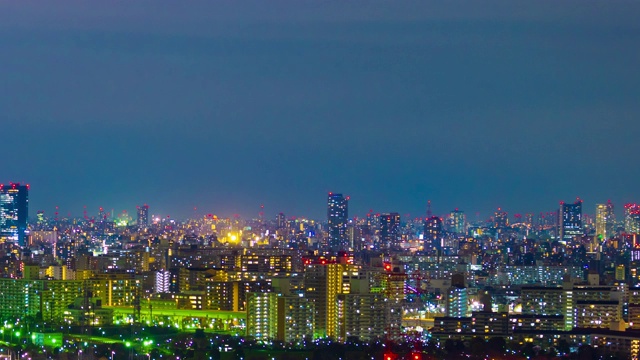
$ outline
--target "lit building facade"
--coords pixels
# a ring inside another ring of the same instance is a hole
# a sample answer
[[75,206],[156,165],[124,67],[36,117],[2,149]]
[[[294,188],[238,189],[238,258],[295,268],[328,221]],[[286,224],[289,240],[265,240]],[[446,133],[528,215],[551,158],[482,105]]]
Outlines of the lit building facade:
[[395,247],[399,246],[400,234],[400,214],[393,212],[395,213],[390,213],[382,214],[380,218],[380,235],[381,245],[386,248],[391,247]]
[[29,185],[22,185],[18,183],[11,183],[8,185],[0,184],[0,240],[4,242],[9,241],[24,246],[26,243],[26,236],[29,200],[28,199]]
[[337,340],[343,342],[352,336],[362,341],[371,342],[377,340],[384,339],[386,332],[386,324],[385,320],[388,306],[387,305],[388,299],[381,293],[371,293],[367,294],[341,294],[337,296],[338,308],[338,325]]
[[552,287],[526,286],[521,288],[522,313],[536,315],[550,315],[563,316],[564,322],[564,330],[571,330],[574,326],[574,301],[573,288],[568,284],[564,287]]
[[458,209],[454,209],[456,210],[451,211],[449,215],[448,222],[448,227],[451,232],[458,234],[464,234],[466,231],[466,217],[464,212]]
[[286,295],[270,292],[272,293],[249,293],[247,296],[247,316],[246,325],[247,336],[263,341],[272,340],[282,341],[286,343],[296,343],[313,339],[314,305],[302,296],[296,295]]
[[503,229],[509,226],[508,215],[508,213],[500,208],[498,208],[494,215],[494,228],[499,229]]
[[596,241],[606,240],[614,236],[615,222],[614,211],[614,207],[610,200],[607,204],[596,204]]
[[247,314],[247,320],[246,327],[247,335],[257,340],[264,341],[270,340],[275,338],[276,329],[277,323],[276,319],[277,313],[277,304],[273,301],[273,297],[277,294],[269,293],[248,293]]
[[433,216],[425,219],[424,230],[424,249],[426,253],[431,254],[436,254],[441,255],[443,236],[443,226],[442,221],[438,216]]
[[559,213],[559,239],[566,241],[570,240],[577,236],[581,236],[583,234],[582,221],[582,200],[578,199],[574,204],[567,204],[561,201]]
[[145,205],[139,206],[137,208],[137,220],[136,225],[140,228],[145,228],[149,226],[149,207],[146,203]]
[[460,286],[452,286],[447,290],[446,297],[446,313],[447,317],[466,317],[468,310],[468,291],[466,287]]
[[620,314],[621,307],[619,301],[611,300],[577,300],[575,306],[575,327],[584,328],[601,328],[610,329],[612,322],[616,322],[621,319]]
[[624,213],[625,219],[624,217],[625,232],[628,234],[636,234],[640,233],[640,205],[633,203],[629,203],[624,206]]
[[344,250],[348,249],[347,229],[348,211],[348,205],[349,197],[346,197],[341,194],[329,193],[327,204],[328,230],[328,243],[329,247],[335,250]]

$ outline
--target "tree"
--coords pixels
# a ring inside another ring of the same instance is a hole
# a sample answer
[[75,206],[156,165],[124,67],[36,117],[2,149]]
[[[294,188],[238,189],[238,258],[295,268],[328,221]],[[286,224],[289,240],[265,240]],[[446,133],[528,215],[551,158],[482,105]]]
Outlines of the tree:
[[488,351],[486,342],[482,338],[478,337],[475,337],[471,340],[470,345],[470,350],[472,355],[479,357],[487,354]]
[[578,349],[578,359],[581,360],[594,360],[598,358],[597,353],[594,349],[594,348],[589,345],[581,345]]
[[559,354],[560,355],[570,354],[570,346],[568,342],[564,339],[560,339],[556,348]]
[[490,350],[503,354],[506,348],[506,341],[503,337],[497,336],[489,339],[487,343]]

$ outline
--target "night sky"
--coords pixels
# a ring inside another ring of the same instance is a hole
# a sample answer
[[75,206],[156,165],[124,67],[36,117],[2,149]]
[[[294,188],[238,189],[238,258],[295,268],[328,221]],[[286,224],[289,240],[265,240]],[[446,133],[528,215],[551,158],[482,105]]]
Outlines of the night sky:
[[640,1],[316,1],[306,0],[278,1],[0,1],[0,115],[3,155],[0,182],[30,182],[31,216],[41,209],[51,216],[57,204],[62,214],[81,215],[84,204],[93,215],[99,206],[118,212],[148,202],[152,213],[182,218],[197,212],[254,217],[263,203],[267,217],[279,213],[325,219],[327,191],[350,194],[350,215],[395,211],[415,217],[424,214],[428,198],[432,200],[434,214],[443,214],[457,207],[467,212],[470,220],[488,217],[499,205],[511,214],[557,210],[559,200],[572,201],[578,196],[585,200],[585,212],[594,213],[594,204],[612,199],[620,217],[623,202],[640,201]]

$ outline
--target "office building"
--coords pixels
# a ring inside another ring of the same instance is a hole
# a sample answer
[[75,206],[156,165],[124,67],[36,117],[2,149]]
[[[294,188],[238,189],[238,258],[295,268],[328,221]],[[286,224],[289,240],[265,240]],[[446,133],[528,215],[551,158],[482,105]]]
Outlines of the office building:
[[381,246],[385,248],[396,247],[400,245],[400,214],[393,212],[395,213],[386,213],[381,215],[380,220],[380,238]]
[[582,200],[578,199],[575,203],[569,204],[562,202],[560,203],[559,216],[559,239],[563,241],[567,241],[572,239],[577,236],[581,236],[583,234],[582,221]]
[[628,234],[636,234],[640,233],[640,205],[633,203],[629,203],[624,206],[624,213],[625,219],[624,217],[625,232]]
[[276,215],[276,229],[279,230],[284,229],[287,227],[286,218],[284,213],[281,212]]
[[508,213],[500,208],[498,208],[494,215],[494,228],[499,229],[503,229],[509,226],[508,215]]
[[438,216],[433,216],[425,219],[424,230],[424,251],[429,254],[434,254],[441,255],[443,236],[443,226],[442,221]]
[[451,211],[448,218],[448,230],[453,233],[460,234],[464,234],[466,230],[466,217],[463,211],[458,210],[460,209],[456,209]]
[[595,239],[598,244],[604,240],[606,240],[614,236],[615,229],[614,225],[615,225],[614,209],[613,205],[610,201],[605,204],[596,204],[596,233]]
[[26,243],[26,236],[28,212],[28,199],[29,185],[22,185],[18,183],[11,183],[8,185],[0,184],[0,241],[5,242],[12,242],[24,246]]
[[328,228],[328,244],[331,249],[336,250],[344,250],[348,249],[348,242],[346,230],[347,230],[348,206],[349,197],[346,197],[341,194],[329,193],[328,196],[327,206]]
[[146,205],[138,206],[137,209],[137,220],[136,225],[140,228],[145,228],[149,226],[149,206],[145,204]]

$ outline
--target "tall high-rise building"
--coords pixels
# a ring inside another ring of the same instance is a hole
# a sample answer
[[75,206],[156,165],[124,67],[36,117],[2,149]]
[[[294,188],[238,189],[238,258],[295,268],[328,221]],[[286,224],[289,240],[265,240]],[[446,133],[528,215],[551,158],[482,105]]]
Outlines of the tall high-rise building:
[[448,230],[454,233],[461,234],[465,233],[466,219],[464,212],[456,208],[456,209],[450,212],[448,220]]
[[628,234],[635,234],[640,233],[640,205],[633,203],[629,203],[624,206],[625,210],[624,209],[625,217],[624,221],[625,223],[625,232]]
[[509,223],[508,218],[508,213],[500,208],[498,208],[494,215],[494,227],[497,229],[502,229],[508,227]]
[[23,247],[26,243],[25,239],[27,226],[28,210],[28,197],[29,185],[22,185],[18,183],[11,183],[7,185],[0,184],[0,241],[10,241],[18,244]]
[[457,273],[452,276],[451,287],[448,288],[446,294],[446,315],[449,317],[466,317],[468,310],[468,293],[466,288],[463,274]]
[[287,224],[286,223],[286,218],[284,213],[281,212],[277,214],[276,219],[276,229],[282,229],[286,228]]
[[435,253],[439,254],[442,248],[443,230],[442,220],[438,216],[433,216],[425,219],[424,240],[424,251],[428,253]]
[[348,241],[346,232],[347,228],[348,210],[348,206],[349,196],[346,197],[341,194],[329,193],[328,196],[327,208],[328,224],[328,246],[335,250],[344,250],[348,248]]
[[605,204],[596,204],[596,240],[605,240],[611,238],[614,234],[615,217],[614,216],[614,207],[610,200]]
[[356,222],[352,219],[349,219],[347,226],[347,236],[349,247],[354,249],[354,251],[361,251],[366,245],[364,237],[363,227]]
[[393,212],[395,213],[387,213],[381,215],[380,232],[380,236],[382,245],[386,247],[393,247],[399,245],[400,235],[399,228],[400,230],[400,214]]
[[559,216],[559,240],[570,240],[576,236],[579,236],[583,234],[582,223],[582,200],[578,199],[574,204],[567,204],[563,202],[560,203]]
[[137,226],[140,228],[148,227],[149,223],[149,219],[148,215],[149,207],[146,203],[145,205],[139,206],[137,208]]
[[314,304],[310,302],[306,298],[296,295],[288,295],[272,292],[256,292],[247,294],[247,335],[259,340],[278,340],[286,343],[299,342],[305,340],[311,340],[313,336]]
[[347,294],[355,292],[357,288],[364,284],[368,284],[368,280],[366,276],[356,265],[322,261],[310,264],[306,266],[304,275],[305,293],[306,299],[314,304],[314,330],[317,334],[313,337],[336,337],[338,333],[338,317],[337,296],[340,294]]

